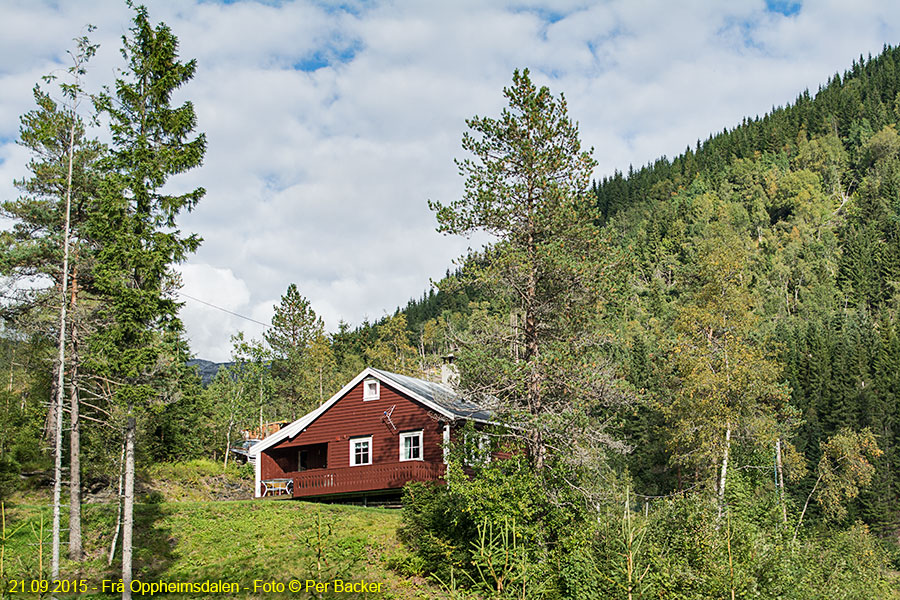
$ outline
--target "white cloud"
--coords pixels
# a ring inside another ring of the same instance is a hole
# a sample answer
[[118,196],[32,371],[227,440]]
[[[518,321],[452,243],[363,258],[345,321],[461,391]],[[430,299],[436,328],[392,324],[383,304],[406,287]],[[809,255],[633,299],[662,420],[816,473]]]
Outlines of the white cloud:
[[244,331],[247,338],[258,337],[265,328],[249,319],[266,323],[272,314],[260,314],[267,320],[257,319],[244,312],[254,312],[250,305],[251,295],[246,282],[235,276],[231,269],[215,267],[207,264],[183,264],[177,267],[184,281],[180,300],[185,303],[180,314],[188,332],[188,337],[193,348],[202,347],[206,349],[205,358],[220,361],[228,360],[231,348],[228,337],[238,331]]
[[[278,3],[157,0],[150,5],[151,19],[165,21],[180,38],[182,55],[198,59],[197,77],[177,95],[193,101],[210,146],[203,167],[172,181],[173,188],[207,187],[207,197],[180,224],[206,239],[199,252],[181,267],[187,294],[266,323],[287,285],[293,281],[333,329],[341,317],[352,323],[379,317],[423,292],[472,241],[440,236],[425,200],[451,201],[463,192],[453,159],[462,155],[459,144],[467,116],[498,114],[504,103],[501,91],[515,68],[529,67],[536,81],[566,94],[571,115],[580,122],[583,143],[596,149],[598,177],[667,155],[672,157],[702,138],[794,99],[804,88],[814,89],[861,54],[877,53],[900,36],[900,8],[889,2],[808,1],[793,17],[767,12],[763,0],[729,2],[537,1],[500,3],[400,1],[359,5],[345,10],[310,1]],[[99,26],[93,37],[103,45],[88,74],[92,89],[113,79],[120,37],[128,28],[129,11],[119,0],[51,2],[0,0],[0,187],[4,199],[15,194],[10,181],[23,176],[27,155],[13,145],[18,116],[32,107],[31,87],[46,70],[59,68],[84,22]],[[226,359],[230,335],[241,329],[258,337],[261,327],[188,299],[183,314],[194,351],[204,358]]]

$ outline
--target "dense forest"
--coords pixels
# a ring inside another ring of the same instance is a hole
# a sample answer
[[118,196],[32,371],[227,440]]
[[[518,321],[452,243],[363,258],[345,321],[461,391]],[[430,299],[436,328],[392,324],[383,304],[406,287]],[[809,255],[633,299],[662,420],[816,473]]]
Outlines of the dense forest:
[[[711,241],[731,244],[729,250],[742,255],[744,281],[737,287],[746,289],[755,322],[751,334],[776,362],[797,417],[790,439],[810,466],[820,462],[822,442],[843,428],[872,430],[883,453],[876,458],[873,482],[850,507],[849,519],[861,518],[882,533],[896,535],[900,526],[900,427],[900,404],[897,399],[897,319],[900,273],[900,202],[897,122],[900,115],[900,82],[894,69],[899,50],[887,47],[879,57],[858,60],[843,76],[837,75],[812,97],[804,91],[794,103],[715,136],[671,161],[661,160],[623,178],[617,174],[594,185],[606,230],[629,262],[630,280],[610,302],[608,325],[619,334],[629,381],[647,389],[660,406],[670,394],[659,359],[672,335],[671,318],[680,310],[710,250]],[[666,419],[662,410],[629,425],[639,452],[632,456],[634,474],[656,472],[666,466],[639,432],[649,431],[644,419]],[[646,481],[652,493],[678,486],[670,469],[664,469],[669,485]],[[814,472],[797,482],[798,498],[814,484]]]
[[[234,335],[233,358],[201,384],[178,320],[171,267],[195,251],[200,239],[174,229],[176,215],[202,200],[203,188],[173,197],[159,191],[168,178],[198,165],[206,147],[190,106],[170,107],[170,93],[191,79],[195,63],[178,61],[174,35],[139,7],[123,52],[130,63],[114,94],[92,98],[90,120],[77,112],[92,46],[84,38],[60,102],[36,87],[37,109],[22,117],[22,144],[35,154],[18,199],[3,201],[2,212],[16,227],[1,233],[0,271],[12,283],[3,296],[0,356],[3,378],[0,418],[0,500],[24,486],[53,484],[58,507],[62,461],[92,487],[118,488],[128,515],[128,478],[148,463],[206,457],[226,462],[240,431],[298,417],[318,406],[366,366],[427,378],[438,375],[441,357],[453,352],[460,367],[460,392],[491,406],[502,425],[491,443],[512,449],[513,459],[473,466],[470,448],[454,448],[446,487],[411,486],[407,491],[403,535],[418,557],[411,571],[431,574],[453,594],[477,593],[499,597],[761,597],[876,597],[896,589],[900,549],[900,139],[900,48],[858,60],[814,93],[690,146],[681,155],[591,182],[594,160],[583,150],[564,102],[517,71],[505,93],[510,105],[498,119],[473,118],[463,139],[468,196],[448,204],[432,203],[439,231],[453,235],[486,230],[498,239],[417,298],[376,322],[329,332],[299,288],[289,282],[263,340]],[[142,104],[156,133],[143,135],[131,103]],[[97,143],[97,122],[108,124],[111,145]],[[72,507],[81,502],[74,476]]]

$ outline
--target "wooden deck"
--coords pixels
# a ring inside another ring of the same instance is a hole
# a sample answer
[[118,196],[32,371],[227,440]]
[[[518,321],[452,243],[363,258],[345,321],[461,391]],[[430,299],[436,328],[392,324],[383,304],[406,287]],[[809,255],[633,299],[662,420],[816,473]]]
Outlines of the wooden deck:
[[400,489],[409,481],[429,481],[442,480],[444,473],[445,464],[416,461],[409,461],[400,463],[368,465],[330,469],[315,469],[291,474],[293,481],[293,497],[298,498],[325,495],[381,490]]

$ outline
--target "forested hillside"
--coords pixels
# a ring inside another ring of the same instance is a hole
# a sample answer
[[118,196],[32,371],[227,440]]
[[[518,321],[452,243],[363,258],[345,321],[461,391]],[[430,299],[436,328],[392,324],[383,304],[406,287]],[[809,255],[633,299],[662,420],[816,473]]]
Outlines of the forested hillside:
[[[680,383],[671,371],[670,352],[678,337],[677,318],[704,283],[705,264],[717,252],[739,256],[740,283],[731,291],[747,293],[748,334],[778,366],[778,379],[796,412],[788,436],[809,467],[821,460],[820,443],[843,428],[873,430],[883,454],[876,458],[873,482],[851,506],[848,519],[861,518],[884,534],[900,532],[900,344],[896,322],[900,305],[900,88],[900,49],[887,47],[879,57],[859,58],[845,74],[837,74],[814,94],[804,90],[794,102],[708,138],[673,159],[662,158],[642,168],[602,178],[591,186],[601,213],[600,227],[615,273],[604,294],[601,314],[612,352],[630,383],[642,392],[643,405],[622,427],[633,450],[625,460],[644,493],[661,494],[687,487],[694,477],[681,469],[668,430],[673,424],[666,408]],[[431,292],[399,311],[407,316],[412,333],[422,330],[429,319],[463,318],[470,310],[461,303],[478,294],[470,287],[467,294],[454,284],[460,273],[445,278],[443,291]],[[787,490],[802,500],[816,482],[814,468]]]
[[[879,550],[862,548],[876,532],[895,556],[900,526],[897,343],[900,182],[900,79],[893,70],[898,51],[888,47],[877,59],[861,60],[814,95],[803,93],[794,104],[725,131],[677,157],[580,187],[585,158],[561,100],[556,103],[516,75],[505,93],[511,104],[499,119],[473,118],[462,144],[475,158],[462,162],[467,194],[448,205],[433,204],[441,231],[466,234],[479,229],[497,234],[497,244],[468,258],[462,271],[442,282],[442,292],[458,295],[461,284],[480,291],[479,302],[436,319],[452,331],[465,392],[491,400],[512,430],[496,431],[497,443],[524,449],[523,461],[485,465],[471,479],[451,469],[446,492],[409,491],[404,536],[440,578],[449,576],[443,556],[466,568],[476,589],[515,583],[527,597],[527,579],[551,585],[532,597],[779,597],[885,597],[892,586]],[[484,576],[497,552],[530,561]],[[457,460],[471,469],[471,448],[462,448]],[[849,560],[839,567],[833,563],[835,550]],[[527,540],[512,548],[509,537]]]
[[[667,367],[672,340],[677,338],[677,316],[703,281],[705,264],[721,245],[739,259],[740,280],[734,291],[746,290],[754,323],[749,333],[776,362],[796,415],[789,437],[810,467],[819,463],[822,442],[843,428],[872,430],[884,454],[875,459],[874,481],[851,507],[849,519],[861,518],[883,533],[897,533],[900,522],[900,350],[897,319],[900,299],[900,163],[900,73],[895,66],[900,50],[887,47],[879,57],[858,60],[843,76],[837,75],[813,96],[804,91],[794,103],[710,138],[671,161],[662,159],[625,177],[618,173],[593,187],[604,216],[604,230],[626,267],[622,287],[608,295],[604,318],[619,342],[629,380],[652,398],[651,408],[628,424],[635,451],[629,461],[633,472],[649,493],[661,493],[682,486],[670,446],[651,424],[667,424],[666,407],[677,385]],[[815,482],[814,470],[787,491],[803,499]]]
[[[459,392],[495,411],[496,423],[451,447],[446,487],[413,486],[407,491],[402,536],[416,556],[416,572],[433,573],[454,594],[459,585],[491,597],[594,598],[624,592],[630,597],[830,597],[883,597],[896,587],[900,537],[900,93],[899,48],[859,61],[815,92],[696,144],[679,156],[590,182],[595,165],[562,98],[532,84],[528,71],[515,71],[500,118],[474,117],[463,136],[465,195],[448,203],[430,202],[439,232],[454,235],[489,232],[497,242],[467,256],[433,289],[376,322],[329,331],[296,284],[288,283],[262,340],[233,335],[232,361],[190,370],[173,292],[179,284],[171,269],[199,246],[199,237],[176,229],[176,216],[202,199],[204,189],[169,197],[158,190],[169,177],[199,165],[206,146],[190,105],[168,106],[171,91],[190,80],[196,64],[177,60],[177,38],[139,6],[123,51],[132,80],[117,82],[119,98],[93,98],[96,114],[84,120],[76,110],[84,68],[77,65],[60,104],[36,87],[37,109],[22,117],[22,142],[35,156],[29,177],[17,183],[24,196],[2,203],[2,214],[16,225],[1,234],[0,273],[14,282],[3,305],[0,341],[0,500],[18,488],[55,486],[54,567],[59,570],[62,464],[71,465],[71,507],[81,506],[79,472],[90,488],[116,490],[122,504],[122,535],[131,534],[134,476],[151,464],[204,456],[226,464],[240,431],[298,417],[320,405],[366,366],[427,378],[437,378],[442,356],[453,352],[460,370]],[[155,111],[179,117],[152,121],[161,129],[148,138],[128,119]],[[101,116],[111,129],[109,148],[92,137]],[[509,457],[507,461],[482,461],[485,444]],[[123,578],[130,572],[131,537],[124,543]],[[159,102],[143,111],[119,108],[137,100]],[[141,46],[159,38],[159,62]],[[79,57],[89,59],[93,48],[82,37]],[[81,559],[80,542],[71,546],[72,561]],[[145,91],[150,80],[170,88]]]

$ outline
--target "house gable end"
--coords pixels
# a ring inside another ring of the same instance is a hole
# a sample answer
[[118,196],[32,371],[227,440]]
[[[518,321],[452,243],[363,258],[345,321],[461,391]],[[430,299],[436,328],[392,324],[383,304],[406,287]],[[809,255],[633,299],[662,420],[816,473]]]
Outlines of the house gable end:
[[449,418],[436,412],[397,388],[390,382],[382,382],[378,400],[364,400],[364,382],[360,381],[320,414],[311,419],[294,435],[281,440],[265,450],[276,452],[318,444],[328,444],[328,467],[350,466],[349,439],[373,436],[372,449],[374,462],[399,462],[400,434],[416,431],[423,431],[423,461],[442,461],[443,425]]
[[388,379],[377,370],[370,368],[366,368],[346,385],[318,408],[312,411],[256,445],[249,450],[249,454],[258,455],[264,451],[276,445],[280,446],[285,439],[293,439],[328,411],[335,404],[347,395],[350,391],[359,386],[360,382],[367,378],[375,378],[381,383],[400,392],[407,397],[416,401],[437,414],[452,420],[456,417],[446,409],[422,397],[414,391],[407,389],[395,381]]
[[255,477],[258,497],[270,486],[293,481],[295,497],[361,492],[367,490],[396,490],[409,480],[436,480],[444,474],[445,447],[453,422],[460,420],[481,421],[481,415],[456,396],[452,389],[438,384],[370,368],[366,368],[321,406],[254,446],[249,453],[257,458]]

